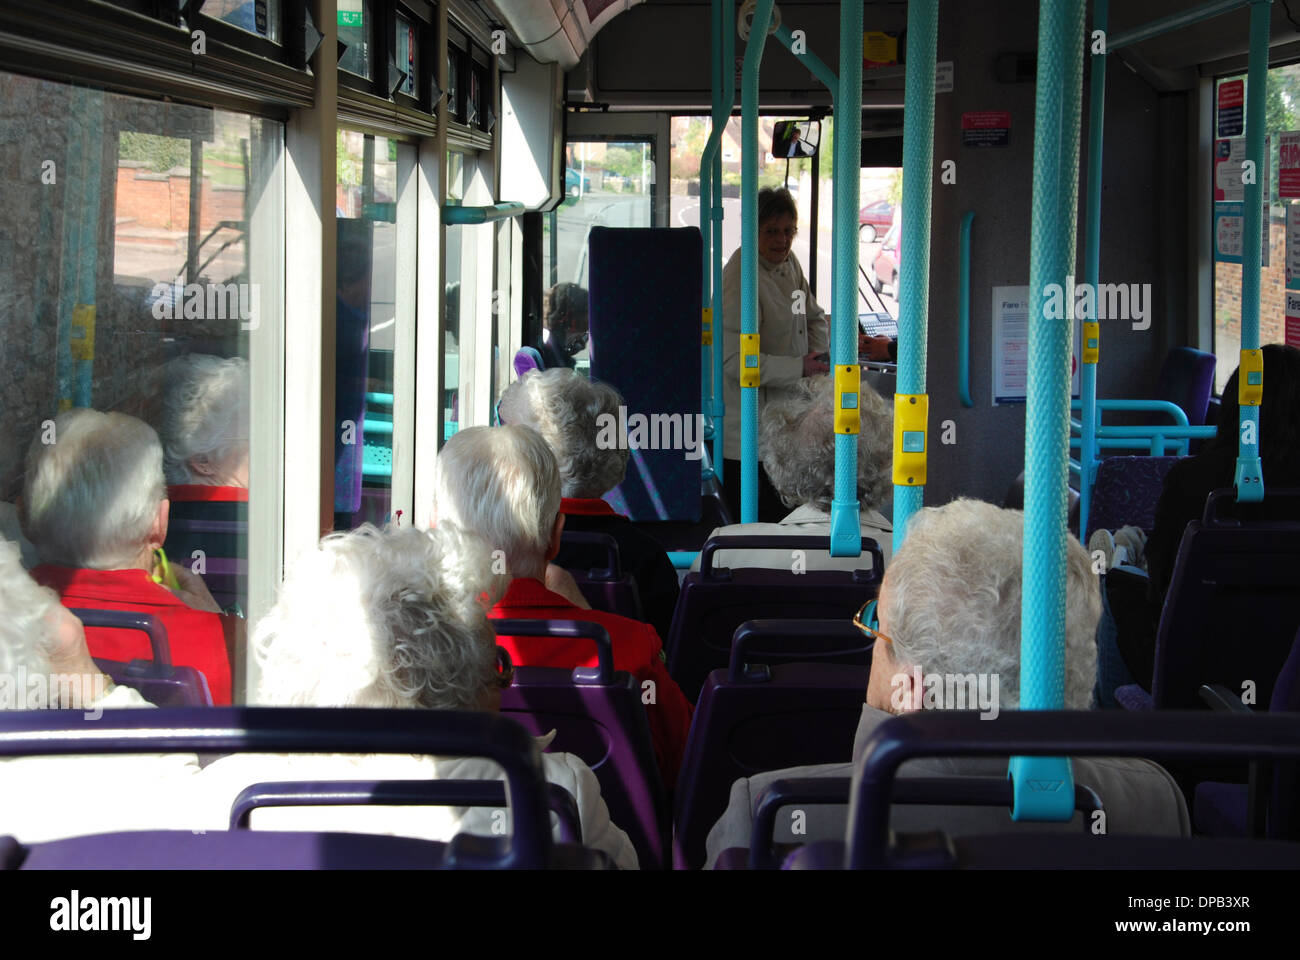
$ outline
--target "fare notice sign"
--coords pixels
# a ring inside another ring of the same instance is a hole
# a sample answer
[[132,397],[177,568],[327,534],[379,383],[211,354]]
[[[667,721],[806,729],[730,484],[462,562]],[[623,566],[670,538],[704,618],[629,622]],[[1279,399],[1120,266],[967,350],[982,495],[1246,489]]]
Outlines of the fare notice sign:
[[982,111],[962,113],[962,142],[965,147],[1005,147],[1009,145],[1011,122],[1011,113],[1003,111]]
[[1279,151],[1279,194],[1282,199],[1293,199],[1300,198],[1300,131],[1292,131],[1280,134]]
[[1234,137],[1244,135],[1245,81],[1239,79],[1222,83],[1218,88],[1217,117],[1218,137]]

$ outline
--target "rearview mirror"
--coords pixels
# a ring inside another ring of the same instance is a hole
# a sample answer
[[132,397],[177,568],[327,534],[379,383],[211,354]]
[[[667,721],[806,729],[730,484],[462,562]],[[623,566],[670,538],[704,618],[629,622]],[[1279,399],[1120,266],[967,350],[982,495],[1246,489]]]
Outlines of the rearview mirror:
[[820,137],[820,121],[811,119],[798,121],[778,121],[774,124],[771,151],[773,158],[812,158],[817,156]]

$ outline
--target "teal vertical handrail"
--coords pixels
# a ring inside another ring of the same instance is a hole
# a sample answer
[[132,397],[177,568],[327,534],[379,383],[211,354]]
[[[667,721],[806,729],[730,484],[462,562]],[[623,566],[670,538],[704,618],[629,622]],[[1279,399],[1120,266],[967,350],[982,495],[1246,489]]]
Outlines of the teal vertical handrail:
[[959,243],[959,276],[958,281],[959,303],[959,381],[958,385],[959,399],[963,407],[968,408],[974,407],[970,392],[970,270],[971,236],[973,220],[975,215],[973,211],[966,211],[962,218]]
[[[699,225],[702,242],[701,309],[712,309],[711,291],[712,265],[710,210],[712,157],[710,151],[710,144],[717,150],[716,121],[711,116],[711,130],[700,162]],[[717,113],[721,95],[720,58],[719,40],[722,29],[722,0],[711,0],[710,16],[711,52],[711,99],[713,114]],[[720,337],[721,331],[711,323],[709,342],[701,341],[701,408],[704,415],[712,420],[714,414],[713,351],[715,338]],[[715,432],[719,425],[714,424]]]
[[[752,20],[743,63],[742,90],[742,214],[741,279],[742,336],[758,334],[757,295],[757,190],[759,145],[758,130],[759,72],[773,8],[773,0],[757,0]],[[757,521],[757,468],[758,386],[741,386],[741,523],[752,523]],[[742,375],[748,358],[758,363],[757,355],[746,358],[742,347],[741,360]]]
[[[1030,291],[1032,310],[1029,318],[1025,464],[1025,509],[1023,541],[1020,682],[1021,709],[1063,709],[1067,552],[1069,413],[1073,309],[1067,309],[1065,321],[1048,319],[1045,308],[1050,284],[1065,285],[1074,272],[1084,17],[1084,0],[1040,0],[1032,201]],[[1008,770],[1013,783],[1013,819],[1068,820],[1073,814],[1073,781],[1069,758],[1012,757]]]
[[734,0],[713,0],[717,10],[712,48],[717,81],[712,106],[710,135],[701,158],[701,230],[706,232],[705,215],[708,208],[705,190],[705,179],[712,181],[709,192],[713,202],[711,215],[713,224],[712,242],[705,244],[705,271],[712,271],[711,298],[714,348],[711,352],[712,414],[714,427],[712,467],[720,482],[724,478],[725,392],[723,386],[724,333],[722,283],[722,237],[723,215],[720,141],[732,112],[735,97],[734,60],[735,34]]
[[[861,102],[863,46],[863,5],[855,0],[840,0],[839,92],[836,101],[833,171],[833,211],[832,266],[834,289],[830,336],[832,368],[856,367],[858,360],[857,313],[859,253],[858,218],[860,192]],[[835,463],[833,499],[831,505],[829,552],[834,557],[849,557],[861,555],[860,503],[858,497],[858,432],[834,434]],[[836,404],[858,407],[858,397],[836,397]],[[934,72],[932,65],[930,77],[932,87]]]
[[[1095,294],[1099,283],[1101,194],[1107,54],[1104,44],[1099,51],[1092,54],[1089,106],[1088,155],[1085,219],[1085,282]],[[1079,529],[1081,538],[1086,535],[1090,507],[1091,489],[1097,468],[1096,409],[1097,361],[1089,362],[1081,356],[1082,444],[1080,451],[1080,510]],[[1108,29],[1108,0],[1094,0],[1093,30],[1105,34]],[[1086,358],[1089,348],[1099,348],[1099,343],[1084,343]],[[1094,316],[1083,319],[1095,320]]]
[[[1260,348],[1259,320],[1261,269],[1261,234],[1265,183],[1262,178],[1265,142],[1265,106],[1267,82],[1271,0],[1251,0],[1250,43],[1246,105],[1246,156],[1260,173],[1244,186],[1241,304],[1241,349],[1244,357],[1246,351],[1256,351]],[[1238,502],[1257,502],[1263,499],[1265,490],[1260,454],[1259,407],[1242,403],[1239,407],[1239,450],[1234,479]],[[1246,387],[1249,374],[1242,371],[1239,387]]]
[[[901,257],[899,272],[899,326],[896,393],[900,395],[924,395],[926,391],[929,274],[936,58],[937,54],[938,0],[910,0],[908,10],[905,87],[902,210],[900,222],[900,255],[905,241],[907,254]],[[910,516],[922,507],[924,487],[894,483],[893,550],[897,552],[904,541]]]

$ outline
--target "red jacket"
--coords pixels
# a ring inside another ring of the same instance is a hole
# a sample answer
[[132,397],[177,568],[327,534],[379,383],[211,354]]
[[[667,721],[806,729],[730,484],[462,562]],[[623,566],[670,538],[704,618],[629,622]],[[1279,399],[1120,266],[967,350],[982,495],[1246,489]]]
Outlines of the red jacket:
[[[639,682],[654,681],[655,703],[645,705],[657,760],[666,787],[673,787],[680,766],[694,709],[667,671],[662,652],[662,643],[654,628],[644,623],[607,612],[581,609],[532,578],[517,578],[511,582],[504,597],[488,614],[489,618],[564,619],[597,622],[605,628],[611,638],[615,669],[628,672]],[[596,665],[597,659],[591,640],[578,638],[498,637],[497,643],[507,649],[515,665],[567,668]]]
[[[234,629],[233,618],[193,609],[165,588],[153,582],[145,571],[139,569],[104,571],[44,564],[30,571],[36,582],[56,590],[65,607],[135,611],[152,614],[166,629],[174,665],[192,667],[205,674],[215,705],[230,705],[232,701],[232,680],[226,635]],[[89,627],[85,630],[89,652],[94,657],[117,661],[152,658],[148,637],[139,631]]]

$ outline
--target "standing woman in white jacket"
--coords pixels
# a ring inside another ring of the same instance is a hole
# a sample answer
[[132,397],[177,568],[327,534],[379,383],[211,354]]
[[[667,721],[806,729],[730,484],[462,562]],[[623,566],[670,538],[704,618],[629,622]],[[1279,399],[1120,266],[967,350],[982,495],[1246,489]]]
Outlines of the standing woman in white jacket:
[[[291,566],[274,609],[257,624],[253,644],[261,665],[258,702],[265,705],[497,711],[507,678],[498,669],[496,639],[482,606],[492,564],[485,545],[446,522],[434,530],[364,526],[350,532],[331,534]],[[501,767],[486,759],[376,755],[355,757],[334,755],[268,756],[241,754],[215,761],[195,777],[195,804],[203,804],[209,828],[222,829],[234,799],[246,786],[259,781],[297,780],[504,779]],[[420,807],[306,807],[256,810],[250,822],[254,828],[380,833],[445,841],[458,833],[500,834],[499,820],[486,808]],[[580,758],[566,753],[542,753],[544,776],[573,795],[580,814],[583,846],[605,851],[619,868],[637,868],[637,857],[627,835],[611,821],[595,775]]]

